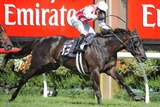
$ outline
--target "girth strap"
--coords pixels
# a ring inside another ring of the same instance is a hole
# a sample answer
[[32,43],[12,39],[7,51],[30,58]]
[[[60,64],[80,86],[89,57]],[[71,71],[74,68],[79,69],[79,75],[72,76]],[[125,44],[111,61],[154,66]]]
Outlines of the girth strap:
[[86,74],[83,67],[82,58],[82,52],[77,52],[76,57],[76,66],[78,70],[81,74],[85,74],[86,76]]

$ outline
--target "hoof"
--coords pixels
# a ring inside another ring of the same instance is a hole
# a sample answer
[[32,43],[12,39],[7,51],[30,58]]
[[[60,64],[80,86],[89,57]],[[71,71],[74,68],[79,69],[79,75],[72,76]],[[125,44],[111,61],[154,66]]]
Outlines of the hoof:
[[15,100],[15,99],[16,98],[12,98],[7,101],[11,102]]
[[98,105],[102,105],[102,102],[100,101],[98,101]]
[[145,97],[143,96],[134,96],[133,99],[135,101],[144,101],[145,99]]
[[101,98],[98,98],[97,100],[99,105],[103,104],[102,103],[102,102]]
[[10,102],[11,102],[14,100],[12,99],[7,100]]

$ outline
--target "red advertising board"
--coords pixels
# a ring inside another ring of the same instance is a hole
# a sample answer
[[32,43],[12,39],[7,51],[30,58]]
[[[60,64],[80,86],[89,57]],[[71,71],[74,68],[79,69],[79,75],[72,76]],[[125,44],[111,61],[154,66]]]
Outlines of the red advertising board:
[[158,0],[128,0],[128,26],[130,29],[137,28],[138,32],[140,35],[142,39],[156,40],[160,40],[160,1]]
[[75,11],[81,8],[86,5],[94,3],[94,1],[92,0],[0,0],[0,24],[1,24],[5,27],[8,36],[25,37],[40,37],[58,35],[64,35],[68,37],[75,37],[79,35],[79,33],[75,28],[71,27],[69,19]]

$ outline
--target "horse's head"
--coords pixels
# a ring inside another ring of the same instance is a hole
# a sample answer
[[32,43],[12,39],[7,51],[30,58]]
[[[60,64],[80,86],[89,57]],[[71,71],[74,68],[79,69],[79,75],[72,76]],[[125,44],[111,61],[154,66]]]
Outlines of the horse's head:
[[12,42],[10,40],[6,34],[6,31],[2,25],[0,25],[0,42],[6,51],[7,50],[11,50],[13,46]]
[[129,37],[128,42],[126,44],[126,50],[130,52],[137,60],[139,62],[143,62],[147,59],[144,48],[143,49],[143,45],[141,39],[140,39],[136,30],[135,28],[133,32],[129,31],[128,30]]

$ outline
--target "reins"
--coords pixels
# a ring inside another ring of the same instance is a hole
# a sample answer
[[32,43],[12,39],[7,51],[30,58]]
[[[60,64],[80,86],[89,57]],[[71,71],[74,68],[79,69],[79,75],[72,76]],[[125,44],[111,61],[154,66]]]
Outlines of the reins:
[[[111,33],[124,45],[127,49],[127,45],[115,34],[113,29],[108,25],[107,26],[111,29]],[[118,16],[114,15],[106,15],[106,17],[110,17],[109,16],[118,18],[119,19],[123,22],[126,23],[123,19]]]
[[127,48],[127,45],[115,34],[113,29],[108,25],[107,25],[111,30],[111,34],[115,36],[120,42],[122,44]]
[[121,20],[121,21],[125,23],[127,22],[118,16],[114,15],[106,15],[106,17],[111,17],[109,16],[114,17],[115,17]]
[[[107,25],[111,30],[111,34],[115,36],[120,42],[122,45],[123,43],[123,47],[124,45],[128,51],[131,51],[129,47],[128,49],[128,46],[115,34],[113,29],[108,25]],[[118,18],[119,19],[123,22],[125,23],[127,22],[118,16],[114,15],[106,15],[106,17],[110,17],[109,16]],[[129,40],[130,40],[132,39],[130,38],[135,38],[133,36],[128,38],[130,39]],[[129,29],[129,33],[132,35],[130,32],[130,31]],[[131,41],[131,42],[132,42],[133,41]]]

